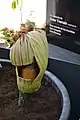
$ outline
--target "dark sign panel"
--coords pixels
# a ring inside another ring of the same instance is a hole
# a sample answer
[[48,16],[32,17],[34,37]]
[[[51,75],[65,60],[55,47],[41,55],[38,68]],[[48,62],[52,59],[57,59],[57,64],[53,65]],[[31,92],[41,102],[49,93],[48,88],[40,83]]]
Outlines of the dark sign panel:
[[58,16],[50,15],[50,21],[49,28],[49,32],[60,36],[61,35],[73,35],[71,34],[75,35],[77,31],[77,26],[68,22],[63,20],[63,18]]
[[46,27],[46,31],[49,43],[50,41],[51,43],[61,47],[69,50],[76,53],[80,54],[80,0],[47,0],[47,4],[46,25],[47,23]]
[[74,35],[78,37],[80,36],[80,34],[79,36],[80,30],[79,31],[80,27],[80,18],[79,16],[80,12],[80,8],[79,4],[80,6],[79,0],[72,0],[74,1],[70,0],[48,0],[47,5],[47,19],[48,31],[46,32],[53,34],[55,34],[61,36],[61,35],[65,36],[69,36]]

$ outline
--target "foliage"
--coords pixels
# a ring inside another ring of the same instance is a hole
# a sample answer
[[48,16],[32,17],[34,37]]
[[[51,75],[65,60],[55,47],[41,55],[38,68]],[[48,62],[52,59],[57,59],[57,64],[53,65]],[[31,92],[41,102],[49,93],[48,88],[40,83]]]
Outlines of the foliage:
[[35,22],[31,22],[31,21],[27,19],[25,23],[25,27],[26,26],[29,28],[35,28],[36,24],[35,26]]
[[13,10],[16,9],[17,5],[18,6],[20,2],[20,0],[13,0],[11,4],[11,6]]
[[0,37],[0,39],[8,40],[6,41],[11,44],[12,44],[13,40],[12,42],[12,38],[14,34],[15,33],[13,29],[10,29],[6,27],[0,30],[0,34],[4,35],[2,36],[4,37]]

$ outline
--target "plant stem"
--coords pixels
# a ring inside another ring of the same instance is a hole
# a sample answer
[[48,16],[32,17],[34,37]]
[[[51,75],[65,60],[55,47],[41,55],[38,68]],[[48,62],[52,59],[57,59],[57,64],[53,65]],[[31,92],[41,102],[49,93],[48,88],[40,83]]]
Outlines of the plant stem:
[[21,0],[20,12],[21,14],[21,25],[22,23],[23,19],[22,21],[23,15],[22,7],[23,3],[23,0]]

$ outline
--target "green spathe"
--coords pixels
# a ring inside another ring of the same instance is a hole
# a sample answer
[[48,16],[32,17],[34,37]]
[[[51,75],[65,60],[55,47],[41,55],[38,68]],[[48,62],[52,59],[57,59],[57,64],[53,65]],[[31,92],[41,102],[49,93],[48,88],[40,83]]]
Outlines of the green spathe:
[[27,65],[33,63],[33,60],[34,56],[37,63],[40,70],[38,75],[34,81],[28,80],[26,80],[18,76],[18,74],[17,67],[16,67],[17,83],[19,90],[20,90],[25,93],[31,93],[38,90],[39,89],[41,85],[41,81],[45,71],[47,67],[48,61],[48,43],[46,37],[45,32],[41,30],[37,31],[33,31],[23,35],[22,37],[18,39],[14,45],[12,47],[10,53],[10,58],[13,65],[18,66]]

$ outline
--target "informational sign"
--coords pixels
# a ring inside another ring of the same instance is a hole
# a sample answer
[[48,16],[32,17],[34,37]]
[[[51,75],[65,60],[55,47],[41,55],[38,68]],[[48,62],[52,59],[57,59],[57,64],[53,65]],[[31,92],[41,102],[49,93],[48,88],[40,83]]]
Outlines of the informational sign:
[[76,53],[80,54],[80,0],[47,0],[46,18],[46,33],[49,43],[53,44],[57,46],[61,47]]
[[76,33],[78,30],[77,26],[67,22],[68,21],[64,21],[63,17],[57,16],[53,16],[55,15],[50,14],[50,21],[49,28],[49,32],[53,34],[59,35],[59,36],[67,34],[67,35],[71,35],[74,34],[72,35],[76,34]]

